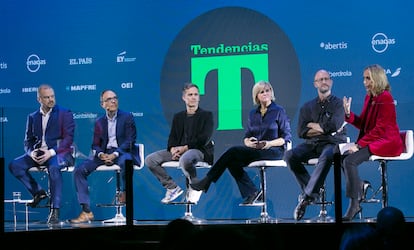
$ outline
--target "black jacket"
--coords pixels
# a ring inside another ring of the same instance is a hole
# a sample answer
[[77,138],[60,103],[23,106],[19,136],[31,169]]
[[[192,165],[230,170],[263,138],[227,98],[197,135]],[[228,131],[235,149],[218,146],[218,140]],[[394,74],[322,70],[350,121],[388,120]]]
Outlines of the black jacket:
[[183,145],[183,139],[185,135],[184,131],[187,114],[186,110],[179,112],[174,115],[172,124],[168,140],[167,151],[172,147],[186,145],[188,145],[189,149],[197,149],[204,153],[204,160],[210,164],[212,164],[214,159],[214,144],[212,140],[213,128],[214,125],[212,112],[204,110],[199,107],[194,115],[194,121],[193,126],[186,142],[185,141]]

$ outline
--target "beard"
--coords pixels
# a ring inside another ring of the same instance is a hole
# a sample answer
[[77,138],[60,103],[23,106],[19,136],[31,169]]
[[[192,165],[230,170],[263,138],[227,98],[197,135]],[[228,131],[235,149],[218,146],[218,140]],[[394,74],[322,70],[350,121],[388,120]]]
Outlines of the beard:
[[319,90],[320,93],[324,94],[330,91],[330,88],[328,87],[325,88],[325,87],[321,88]]

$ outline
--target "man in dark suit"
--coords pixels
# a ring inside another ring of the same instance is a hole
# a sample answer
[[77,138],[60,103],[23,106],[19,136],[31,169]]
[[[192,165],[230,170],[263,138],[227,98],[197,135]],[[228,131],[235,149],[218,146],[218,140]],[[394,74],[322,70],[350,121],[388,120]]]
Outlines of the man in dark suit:
[[130,153],[136,151],[135,147],[136,135],[136,127],[133,115],[129,112],[126,112],[118,109],[118,98],[115,92],[111,90],[104,90],[101,94],[100,100],[101,106],[106,112],[106,114],[98,118],[95,123],[92,147],[93,155],[93,159],[86,160],[80,165],[75,168],[74,173],[74,180],[78,198],[82,211],[77,218],[70,220],[71,223],[80,223],[92,221],[94,216],[90,208],[90,201],[87,177],[101,165],[111,165],[116,164],[120,166],[121,170],[121,177],[122,181],[119,202],[125,203],[125,171],[125,165],[127,160],[132,160],[134,165],[140,165],[139,157]]
[[[182,99],[185,103],[186,109],[175,114],[173,120],[168,140],[167,148],[162,150],[157,151],[147,156],[145,160],[145,164],[160,182],[162,186],[166,189],[165,197],[160,201],[163,203],[170,203],[181,195],[184,191],[174,181],[161,164],[168,161],[178,161],[181,168],[187,179],[187,184],[190,184],[196,176],[196,171],[195,164],[200,161],[204,161],[210,164],[213,164],[214,150],[214,146],[212,141],[213,127],[214,124],[212,112],[204,110],[198,106],[200,99],[198,86],[192,83],[185,83],[182,93]],[[187,202],[197,203],[201,195],[202,191],[194,190],[189,186],[186,198]]]
[[27,205],[35,208],[42,200],[47,198],[48,194],[32,176],[28,169],[34,166],[47,168],[49,181],[50,201],[50,212],[47,222],[51,224],[59,223],[59,209],[61,204],[62,190],[62,178],[61,169],[74,165],[74,159],[72,153],[72,146],[75,128],[75,124],[73,118],[73,113],[69,110],[57,105],[53,88],[48,85],[44,84],[39,86],[37,94],[37,99],[40,104],[40,109],[28,115],[24,142],[25,154],[14,159],[9,165],[10,172],[20,181],[33,196],[33,201]]

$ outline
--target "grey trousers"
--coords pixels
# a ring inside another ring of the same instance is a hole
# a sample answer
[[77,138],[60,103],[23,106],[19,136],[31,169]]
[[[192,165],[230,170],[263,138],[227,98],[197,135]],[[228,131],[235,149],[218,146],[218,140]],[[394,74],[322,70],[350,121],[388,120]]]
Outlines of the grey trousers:
[[[159,150],[148,155],[145,159],[145,164],[159,181],[164,188],[169,189],[175,188],[177,185],[176,183],[168,173],[165,168],[162,167],[161,164],[168,161],[172,161],[172,155],[169,151],[165,150]],[[190,149],[181,156],[179,160],[179,165],[187,179],[187,183],[191,183],[192,179],[196,178],[197,176],[195,164],[200,161],[203,161],[204,155],[200,150],[196,149]]]

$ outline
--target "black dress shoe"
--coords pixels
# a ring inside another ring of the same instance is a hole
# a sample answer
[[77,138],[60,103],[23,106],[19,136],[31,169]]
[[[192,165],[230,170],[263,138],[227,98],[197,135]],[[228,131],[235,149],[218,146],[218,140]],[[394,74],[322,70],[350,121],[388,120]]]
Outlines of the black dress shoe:
[[47,198],[48,197],[47,193],[43,190],[40,190],[34,197],[32,202],[27,203],[28,206],[33,207],[31,208],[37,207],[37,206],[42,200]]
[[253,195],[248,196],[240,205],[251,205],[257,202],[263,202],[263,193],[261,189],[260,191],[256,191]]
[[206,193],[208,190],[211,183],[211,181],[207,175],[206,177],[205,177],[199,181],[194,181],[190,184],[191,188],[192,188],[197,191],[204,191]]
[[59,209],[57,208],[52,208],[50,211],[50,213],[47,220],[47,224],[58,224],[60,222],[59,219]]
[[294,214],[294,219],[298,221],[302,219],[306,211],[306,207],[310,204],[312,203],[313,199],[310,197],[306,195],[304,195],[299,202],[295,209]]

